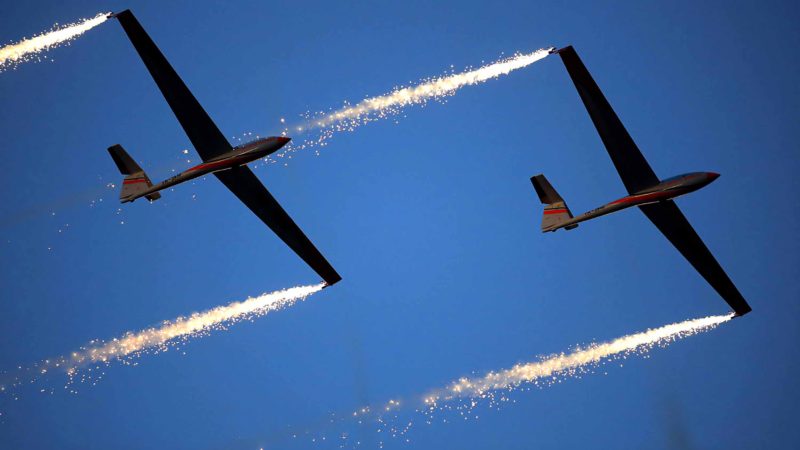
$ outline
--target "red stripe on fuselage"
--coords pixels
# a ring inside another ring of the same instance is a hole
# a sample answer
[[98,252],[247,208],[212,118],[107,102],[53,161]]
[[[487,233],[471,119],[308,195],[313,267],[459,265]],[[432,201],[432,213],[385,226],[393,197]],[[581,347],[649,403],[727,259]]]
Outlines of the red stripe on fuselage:
[[123,183],[124,184],[144,183],[148,182],[147,181],[146,179],[142,178],[140,179],[132,179],[124,180]]
[[234,156],[229,157],[222,160],[205,163],[199,165],[186,170],[186,172],[190,172],[198,170],[228,166],[232,167],[239,164],[243,160],[247,160],[248,153],[242,153]]
[[544,210],[544,214],[546,215],[551,214],[556,214],[567,213],[567,210],[565,209],[551,209],[549,210]]
[[681,194],[679,191],[677,193],[674,189],[673,191],[661,191],[652,193],[635,195],[630,196],[619,199],[610,203],[610,205],[624,203],[632,203],[636,202],[652,200],[667,199]]
[[231,158],[223,160],[207,163],[202,164],[191,168],[185,172],[197,171],[196,170],[212,168],[228,165],[233,165],[237,159]]

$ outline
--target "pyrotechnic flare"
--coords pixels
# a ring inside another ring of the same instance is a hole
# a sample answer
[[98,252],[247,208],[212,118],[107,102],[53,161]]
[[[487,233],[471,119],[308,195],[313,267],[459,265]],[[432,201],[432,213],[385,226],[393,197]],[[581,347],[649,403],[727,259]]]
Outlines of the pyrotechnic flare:
[[150,328],[137,332],[128,332],[120,338],[116,338],[108,342],[94,343],[64,359],[63,365],[70,372],[83,365],[119,359],[151,350],[158,352],[164,350],[180,341],[208,334],[212,331],[225,329],[230,325],[243,320],[251,320],[292,305],[323,289],[325,284],[321,283],[316,285],[300,286],[264,294],[260,296],[222,306],[169,321],[164,321],[160,326]]
[[0,73],[10,68],[15,68],[18,64],[36,59],[40,61],[40,53],[69,42],[91,29],[107,21],[108,13],[100,13],[94,17],[73,23],[61,26],[57,24],[51,30],[13,44],[0,48]]
[[[491,372],[480,377],[458,379],[446,387],[434,390],[420,399],[416,412],[425,415],[426,424],[433,424],[436,416],[440,416],[442,422],[448,422],[449,413],[457,413],[462,420],[479,419],[476,409],[480,406],[499,407],[502,403],[510,401],[509,393],[520,388],[545,387],[557,383],[566,378],[574,377],[593,372],[600,364],[625,358],[632,355],[644,356],[655,347],[665,347],[677,340],[710,330],[734,318],[732,314],[713,316],[676,323],[621,337],[608,342],[591,344],[585,347],[576,347],[572,352],[540,357],[538,361],[516,365],[509,369]],[[339,418],[340,424],[354,419],[360,424],[373,423],[380,439],[379,446],[383,448],[383,439],[389,437],[410,442],[410,433],[414,426],[414,419],[401,414],[402,406],[415,403],[392,399],[382,405],[361,408]],[[304,436],[310,439],[326,438],[325,433],[315,435],[306,432]],[[348,441],[348,433],[341,431],[338,435],[342,441]]]
[[519,53],[483,66],[477,69],[472,69],[459,73],[421,80],[416,86],[399,87],[384,95],[367,98],[354,105],[349,105],[337,110],[306,115],[308,120],[301,125],[289,126],[284,130],[284,134],[295,134],[310,130],[319,130],[318,135],[307,139],[301,143],[288,146],[282,151],[274,155],[279,158],[295,151],[310,147],[326,145],[326,141],[337,132],[351,131],[364,124],[399,114],[407,106],[424,104],[430,100],[441,101],[454,94],[462,87],[479,84],[528,66],[546,57],[553,48],[547,48],[528,53]]
[[451,95],[461,87],[481,83],[486,81],[525,67],[537,61],[546,57],[551,49],[541,49],[532,53],[526,54],[518,54],[482,67],[478,69],[428,80],[416,86],[397,89],[388,94],[376,97],[368,98],[351,107],[346,107],[328,114],[312,122],[312,126],[324,127],[336,122],[348,120],[357,120],[366,115],[374,113],[385,113],[397,107],[423,103],[430,99]]
[[484,398],[491,395],[493,391],[512,389],[524,383],[546,382],[560,376],[565,377],[580,374],[603,361],[632,354],[644,355],[656,346],[663,347],[677,340],[702,332],[710,330],[734,317],[732,313],[727,315],[711,316],[672,324],[615,339],[609,342],[592,344],[585,348],[578,347],[572,352],[567,354],[563,353],[543,358],[535,362],[519,364],[511,368],[497,372],[491,372],[480,378],[462,378],[452,383],[448,388],[435,391],[423,398],[426,404],[433,405],[442,400],[446,401],[459,397]]
[[[69,355],[45,360],[27,367],[19,366],[17,373],[3,373],[0,377],[0,393],[10,394],[17,399],[17,389],[35,382],[53,372],[65,372],[70,379],[65,386],[72,394],[78,391],[70,387],[76,382],[96,384],[104,375],[101,367],[116,361],[126,365],[136,365],[134,359],[146,354],[155,354],[177,348],[193,339],[206,336],[215,331],[226,330],[229,326],[244,320],[253,320],[267,314],[290,306],[323,289],[327,284],[322,283],[315,285],[299,286],[263,294],[259,296],[217,307],[201,312],[194,313],[189,316],[163,321],[160,325],[135,332],[128,332],[120,337],[108,341],[94,340]],[[48,388],[40,391],[53,393],[53,388]]]

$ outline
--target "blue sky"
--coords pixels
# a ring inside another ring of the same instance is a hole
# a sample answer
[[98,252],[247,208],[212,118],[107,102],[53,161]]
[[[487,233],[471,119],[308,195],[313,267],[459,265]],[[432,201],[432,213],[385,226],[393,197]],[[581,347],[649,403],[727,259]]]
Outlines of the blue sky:
[[[257,174],[345,279],[294,307],[189,344],[184,351],[143,358],[138,367],[111,366],[99,385],[78,393],[45,395],[32,391],[16,402],[4,401],[0,438],[2,448],[336,448],[290,435],[297,430],[332,436],[343,430],[372,449],[381,439],[369,426],[324,427],[328,415],[395,398],[412,398],[461,376],[501,368],[596,339],[602,340],[680,320],[727,312],[727,306],[638,211],[631,210],[592,221],[571,232],[542,235],[538,230],[541,208],[527,179],[543,171],[576,213],[622,196],[625,191],[559,59],[548,58],[509,76],[460,91],[446,103],[411,109],[399,122],[381,121],[335,137],[319,156],[300,152],[289,165],[255,169]],[[755,310],[749,316],[602,373],[541,390],[513,394],[516,403],[498,412],[484,408],[478,421],[426,424],[417,416],[411,444],[388,440],[388,448],[787,448],[800,439],[794,418],[798,400],[798,223],[795,176],[798,171],[798,8],[791,2],[552,3],[494,2],[332,4],[328,2],[72,2],[21,3],[0,17],[0,40],[7,42],[101,11],[131,8],[226,136],[274,133],[307,110],[321,110],[382,93],[399,84],[496,59],[502,53],[573,44],[659,176],[695,171],[718,171],[722,178],[677,202]],[[0,134],[3,148],[0,349],[1,370],[69,352],[93,338],[106,338],[259,293],[319,280],[314,273],[212,178],[176,188],[154,204],[119,205],[106,184],[120,177],[105,149],[119,142],[158,180],[187,165],[180,151],[190,145],[118,24],[110,21],[50,55],[56,61],[25,65],[0,75]]]

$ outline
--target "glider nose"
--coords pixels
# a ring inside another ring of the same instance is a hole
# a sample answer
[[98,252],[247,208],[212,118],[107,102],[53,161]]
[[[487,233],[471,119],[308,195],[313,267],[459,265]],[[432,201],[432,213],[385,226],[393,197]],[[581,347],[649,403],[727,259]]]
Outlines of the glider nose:
[[708,175],[709,182],[711,182],[717,179],[720,175],[719,173],[711,172],[707,172],[707,177]]
[[291,141],[291,138],[283,136],[279,137],[277,137],[277,141],[282,145],[284,145]]

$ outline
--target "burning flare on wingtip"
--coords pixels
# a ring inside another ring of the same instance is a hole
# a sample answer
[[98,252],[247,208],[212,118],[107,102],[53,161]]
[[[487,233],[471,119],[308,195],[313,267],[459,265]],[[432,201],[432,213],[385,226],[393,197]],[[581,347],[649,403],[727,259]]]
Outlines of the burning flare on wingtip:
[[14,68],[21,63],[34,60],[41,61],[41,53],[69,42],[91,29],[105,22],[109,18],[109,13],[100,13],[93,17],[62,26],[55,24],[51,30],[23,40],[17,43],[6,45],[0,49],[0,73],[10,68]]

